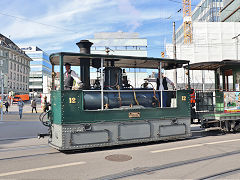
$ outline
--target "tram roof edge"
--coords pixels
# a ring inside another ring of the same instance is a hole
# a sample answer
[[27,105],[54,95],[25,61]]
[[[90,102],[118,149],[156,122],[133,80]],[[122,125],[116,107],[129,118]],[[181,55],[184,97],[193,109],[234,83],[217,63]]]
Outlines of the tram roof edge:
[[[157,69],[160,63],[162,63],[162,67],[167,70],[167,69],[171,69],[180,68],[185,64],[187,64],[190,62],[187,60],[180,60],[165,58],[144,57],[132,56],[112,55],[92,54],[75,53],[69,52],[57,52],[59,53],[54,53],[50,55],[50,60],[53,65],[59,65],[59,57],[62,56],[65,64],[65,63],[69,63],[74,66],[79,66],[80,64],[81,59],[100,60],[103,58],[106,61],[115,61],[115,67],[132,68],[142,68]],[[106,63],[103,65],[106,66]],[[89,62],[92,63],[92,61]]]
[[[232,60],[226,59],[227,60],[217,61],[213,61],[194,63],[189,65],[189,70],[216,70],[221,67],[233,66],[236,67],[236,66],[240,67],[240,61],[236,60]],[[184,66],[185,68],[188,66]]]

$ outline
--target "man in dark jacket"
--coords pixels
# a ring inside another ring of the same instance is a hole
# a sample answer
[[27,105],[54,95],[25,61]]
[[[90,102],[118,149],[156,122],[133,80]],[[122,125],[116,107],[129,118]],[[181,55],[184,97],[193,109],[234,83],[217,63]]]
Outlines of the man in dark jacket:
[[8,109],[10,105],[8,101],[6,101],[4,105],[5,105],[6,110],[5,113],[8,113]]
[[[163,103],[162,107],[170,107],[171,105],[171,99],[170,94],[171,96],[172,92],[167,92],[168,88],[168,84],[172,85],[172,88],[175,89],[174,83],[168,78],[163,75],[163,72],[161,72],[158,77],[157,80],[157,90],[162,90],[162,97],[163,95],[162,102]],[[161,77],[160,79],[160,75],[161,73]]]
[[81,82],[78,77],[75,71],[71,70],[71,64],[67,63],[66,62],[65,67],[66,71],[64,75],[64,89],[67,90],[72,90],[74,79],[76,82],[76,83],[80,84]]

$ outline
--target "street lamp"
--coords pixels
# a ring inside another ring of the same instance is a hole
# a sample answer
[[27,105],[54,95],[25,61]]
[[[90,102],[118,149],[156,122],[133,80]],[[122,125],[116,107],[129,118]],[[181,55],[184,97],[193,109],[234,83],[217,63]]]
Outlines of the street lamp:
[[238,60],[238,38],[240,35],[239,33],[238,35],[232,38],[232,39],[236,39],[236,60]]

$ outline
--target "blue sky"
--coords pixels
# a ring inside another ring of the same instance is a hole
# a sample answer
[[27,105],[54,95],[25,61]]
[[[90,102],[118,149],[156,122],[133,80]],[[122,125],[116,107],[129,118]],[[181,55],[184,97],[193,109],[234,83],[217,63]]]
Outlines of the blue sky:
[[[172,41],[172,22],[175,21],[178,28],[182,21],[182,12],[176,12],[182,8],[181,0],[1,0],[0,3],[1,10],[0,15],[0,33],[8,37],[18,45],[38,46],[49,54],[56,52],[62,51],[79,52],[78,48],[75,43],[83,39],[93,38],[95,32],[114,32],[118,31],[129,32],[138,32],[142,38],[147,38],[148,42],[148,56],[156,57],[160,57],[164,44],[165,39],[167,43]],[[192,5],[196,5],[201,0],[192,0]]]

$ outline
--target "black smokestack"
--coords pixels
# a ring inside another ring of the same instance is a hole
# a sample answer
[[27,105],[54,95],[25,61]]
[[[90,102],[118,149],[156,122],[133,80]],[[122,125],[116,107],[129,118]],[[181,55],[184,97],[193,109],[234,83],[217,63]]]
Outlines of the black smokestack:
[[[90,59],[88,58],[81,58],[80,61],[80,66],[81,80],[83,84],[83,89],[90,89]],[[79,42],[75,44],[80,48],[80,53],[89,54],[90,54],[90,50],[93,43],[87,40],[82,40]]]
[[93,43],[88,40],[82,40],[79,42],[75,44],[80,48],[80,53],[90,54],[90,51],[92,50],[90,50]]

